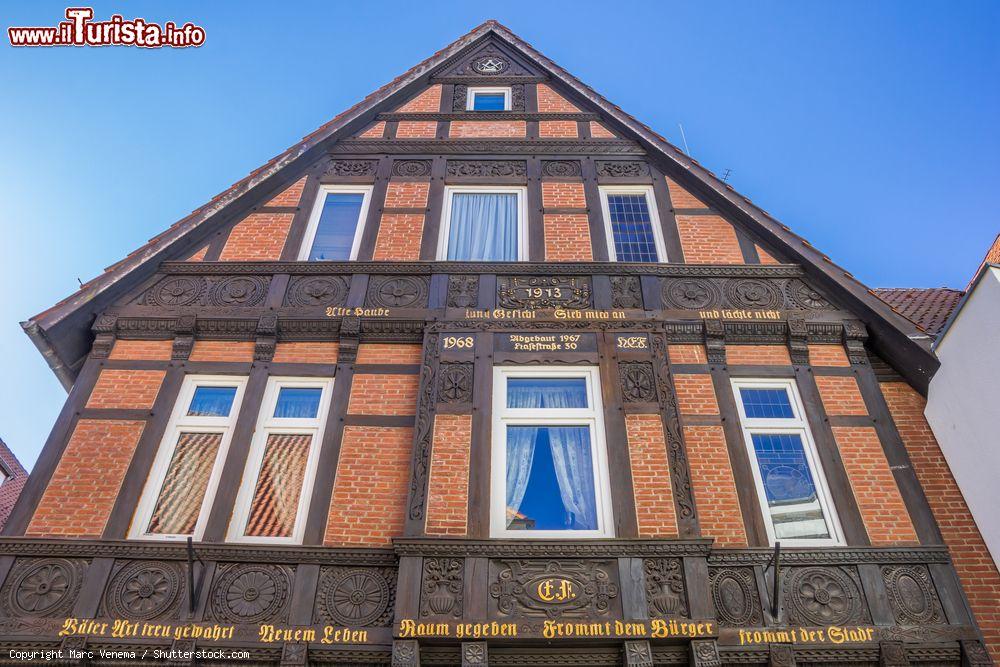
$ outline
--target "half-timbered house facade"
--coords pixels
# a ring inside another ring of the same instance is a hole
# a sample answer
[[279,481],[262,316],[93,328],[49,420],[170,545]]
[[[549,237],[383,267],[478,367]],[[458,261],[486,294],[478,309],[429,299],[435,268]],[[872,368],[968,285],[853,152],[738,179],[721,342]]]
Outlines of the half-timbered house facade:
[[173,649],[175,662],[192,662],[191,650],[246,650],[254,661],[287,664],[500,665],[987,664],[999,638],[996,570],[982,567],[979,537],[922,415],[923,395],[937,364],[921,331],[809,244],[672,145],[494,21],[485,23],[344,112],[24,326],[70,394],[0,541],[0,643],[22,649]]

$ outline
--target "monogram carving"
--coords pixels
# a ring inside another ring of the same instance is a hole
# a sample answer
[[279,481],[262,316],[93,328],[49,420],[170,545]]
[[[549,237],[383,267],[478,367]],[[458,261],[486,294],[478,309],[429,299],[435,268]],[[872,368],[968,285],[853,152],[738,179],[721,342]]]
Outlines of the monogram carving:
[[428,285],[426,278],[418,276],[371,276],[366,301],[367,305],[382,307],[427,307]]
[[290,283],[285,298],[285,304],[290,306],[311,307],[340,306],[344,304],[349,290],[348,278],[341,276],[331,277],[294,277]]
[[317,598],[317,608],[318,616],[327,622],[351,627],[384,626],[390,624],[394,601],[395,589],[395,577],[392,570],[363,568],[333,567],[324,570]]
[[82,561],[57,558],[29,560],[18,563],[8,580],[7,590],[3,598],[3,606],[8,616],[46,617],[67,615],[75,601],[82,583],[84,565]]
[[423,563],[420,608],[420,616],[450,616],[461,618],[464,608],[463,599],[464,577],[464,560],[459,558],[424,558]]
[[441,363],[438,378],[439,385],[437,393],[440,403],[464,404],[472,402],[473,384],[473,363]]
[[610,278],[612,293],[612,308],[630,308],[643,309],[643,304],[640,279],[636,276],[611,276]]
[[111,580],[105,599],[105,606],[110,617],[146,620],[159,616],[176,607],[180,600],[181,584],[181,577],[177,567],[173,563],[150,561],[132,561],[119,570]]
[[460,178],[505,178],[524,177],[526,173],[526,162],[522,160],[456,160],[447,162],[447,172],[449,176]]
[[613,178],[630,178],[646,176],[650,173],[648,166],[645,162],[637,161],[597,161],[596,168],[598,176]]
[[802,280],[795,279],[788,282],[785,288],[785,293],[787,298],[790,303],[802,308],[809,309],[828,309],[832,307],[829,301],[820,293]]
[[582,172],[580,162],[575,160],[558,160],[554,161],[542,161],[542,175],[553,178],[573,178],[580,177]]
[[209,301],[211,305],[220,306],[249,307],[260,305],[266,296],[269,279],[257,276],[232,276],[220,280],[213,285],[209,294]]
[[145,296],[145,304],[150,305],[172,307],[185,306],[196,302],[202,297],[207,287],[205,280],[201,278],[192,276],[174,276],[163,280],[147,292]]
[[757,627],[763,624],[760,599],[754,574],[752,568],[723,568],[710,570],[709,576],[711,592],[717,616],[721,625],[728,626]]
[[654,375],[652,365],[648,362],[619,362],[618,367],[623,399],[625,402],[636,403],[651,403],[656,402],[656,392]]
[[356,177],[371,176],[375,174],[377,169],[377,160],[332,160],[325,171],[323,176],[332,177]]
[[290,579],[287,571],[283,568],[275,566],[251,564],[238,564],[227,567],[214,587],[211,604],[213,614],[216,618],[234,623],[255,623],[276,618],[283,612],[289,597]]
[[496,602],[498,615],[512,617],[545,617],[553,619],[564,617],[591,617],[607,615],[611,608],[611,602],[618,597],[619,589],[616,580],[617,565],[615,561],[592,560],[574,561],[542,560],[504,560],[495,562],[498,571],[489,589],[490,595]]
[[784,304],[781,295],[773,285],[763,280],[751,279],[742,279],[738,280],[731,280],[726,283],[725,290],[728,303],[734,307],[742,307],[759,309],[780,307]]
[[394,176],[405,178],[417,178],[430,176],[431,172],[431,160],[398,160],[393,162],[392,168],[392,172]]
[[675,308],[687,310],[699,310],[718,306],[722,299],[717,287],[713,283],[703,280],[680,279],[666,281],[662,289],[662,299],[665,306],[669,308]]
[[784,594],[790,622],[794,624],[820,626],[865,622],[867,617],[860,586],[844,568],[832,567],[793,568],[786,576],[784,584]]
[[478,276],[472,275],[449,275],[447,307],[466,308],[475,306],[478,301],[478,290],[479,280]]
[[498,294],[498,306],[508,308],[526,308],[530,309],[547,308],[582,309],[591,307],[592,287],[590,277],[546,276],[497,276]]
[[646,581],[646,592],[648,609],[651,617],[662,616],[687,615],[687,607],[681,560],[676,558],[660,558],[656,559],[645,559],[643,563]]
[[890,604],[897,622],[901,625],[913,625],[936,624],[945,622],[936,590],[926,567],[917,565],[889,565],[881,567],[881,573],[887,589]]

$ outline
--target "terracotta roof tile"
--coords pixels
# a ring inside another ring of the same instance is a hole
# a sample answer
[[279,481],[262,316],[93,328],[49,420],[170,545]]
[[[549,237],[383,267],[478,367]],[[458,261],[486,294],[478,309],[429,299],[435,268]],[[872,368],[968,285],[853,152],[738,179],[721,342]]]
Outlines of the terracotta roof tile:
[[939,333],[964,294],[962,290],[940,287],[942,288],[875,288],[874,293],[893,308],[897,312],[916,324],[928,334],[935,336]]

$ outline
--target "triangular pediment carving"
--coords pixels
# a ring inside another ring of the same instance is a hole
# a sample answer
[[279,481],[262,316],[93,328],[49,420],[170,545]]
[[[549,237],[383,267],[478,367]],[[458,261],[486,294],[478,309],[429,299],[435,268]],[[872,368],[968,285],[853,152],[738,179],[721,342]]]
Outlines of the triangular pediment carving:
[[480,78],[487,80],[492,77],[539,76],[543,73],[524,59],[515,55],[514,51],[495,38],[485,39],[483,44],[472,48],[464,53],[460,54],[442,69],[437,76],[449,77],[464,76]]

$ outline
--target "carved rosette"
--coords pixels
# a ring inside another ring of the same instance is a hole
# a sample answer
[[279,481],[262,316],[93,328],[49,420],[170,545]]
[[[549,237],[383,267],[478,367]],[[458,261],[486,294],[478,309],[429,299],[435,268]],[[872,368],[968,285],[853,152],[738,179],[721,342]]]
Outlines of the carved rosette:
[[462,657],[462,667],[469,667],[488,664],[488,647],[486,642],[465,642],[461,645]]
[[392,308],[419,308],[426,307],[428,298],[428,283],[426,278],[421,276],[371,276],[366,299],[366,304],[370,306]]
[[317,614],[324,622],[352,627],[386,626],[390,624],[394,604],[395,590],[395,575],[392,570],[380,568],[364,568],[332,567],[324,570],[317,598]]
[[719,653],[717,643],[714,639],[708,639],[704,640],[691,640],[692,664],[696,667],[721,667],[722,662]]
[[449,275],[447,307],[466,308],[474,307],[478,301],[478,295],[479,277],[475,275]]
[[671,616],[687,616],[687,606],[681,559],[677,558],[644,559],[643,566],[645,571],[647,604],[650,617]]
[[626,309],[643,309],[643,303],[640,279],[636,276],[611,276],[610,278],[612,293],[612,307]]
[[343,160],[332,160],[324,173],[324,177],[361,177],[372,176],[376,173],[377,165],[377,160],[355,160],[345,159]]
[[211,305],[225,307],[253,307],[262,303],[267,293],[267,289],[271,279],[259,276],[231,276],[219,279],[210,287],[208,300]]
[[792,569],[786,574],[783,587],[784,591],[785,606],[789,613],[789,621],[794,624],[812,626],[844,625],[850,623],[862,623],[868,620],[860,585],[848,571],[839,567],[807,567]]
[[420,616],[425,617],[431,616],[460,618],[464,610],[463,598],[464,580],[464,558],[424,558],[423,562],[420,605]]
[[[508,617],[541,617],[553,619],[564,617],[599,617],[608,615],[619,594],[619,588],[616,581],[617,566],[614,561],[585,559],[578,561],[548,560],[502,560],[496,562],[497,574],[489,589],[490,596],[495,600],[498,615]],[[548,596],[545,591],[558,591]],[[547,587],[551,582],[560,582]],[[563,589],[561,582],[568,584]]]
[[437,395],[439,402],[453,404],[466,404],[472,402],[473,388],[473,363],[457,362],[455,363],[441,363],[438,375],[438,384]]
[[714,283],[703,279],[671,279],[664,281],[662,289],[662,300],[665,307],[687,310],[698,310],[717,307],[721,305],[721,293]]
[[582,173],[580,161],[575,160],[556,160],[552,161],[542,161],[542,176],[552,178],[579,178]]
[[431,173],[431,160],[395,160],[392,166],[392,174],[397,177],[404,178],[422,178],[429,177]]
[[153,561],[133,561],[126,564],[112,577],[105,596],[105,607],[110,617],[138,620],[148,620],[160,616],[177,608],[181,598],[182,580],[180,573],[175,563]]
[[711,569],[709,575],[711,595],[720,625],[734,627],[757,627],[763,624],[762,609],[755,577],[752,568],[745,567]]
[[785,295],[788,302],[795,307],[812,310],[827,309],[831,309],[832,305],[822,294],[800,279],[789,280],[785,287]]
[[56,558],[47,558],[39,560],[27,559],[18,562],[8,579],[2,599],[3,606],[7,616],[44,617],[67,616],[81,588],[85,565],[84,561]]
[[343,276],[307,276],[303,277],[295,277],[291,280],[285,296],[285,306],[311,307],[343,306],[349,291],[348,278]]
[[729,306],[738,308],[767,309],[780,308],[783,304],[783,299],[777,288],[768,281],[757,279],[748,278],[730,280],[726,281],[725,290],[726,298]]
[[897,622],[901,625],[914,625],[937,624],[946,622],[935,587],[926,567],[919,565],[887,565],[881,567],[881,574],[887,590],[890,604]]
[[235,564],[227,567],[215,584],[211,602],[212,611],[215,618],[233,623],[255,623],[278,618],[283,614],[288,601],[290,588],[290,577],[287,570],[279,566],[252,564]]
[[163,280],[146,292],[144,299],[146,305],[169,307],[175,308],[192,304],[200,301],[207,288],[207,283],[203,278],[192,276],[172,276]]
[[630,403],[656,403],[656,391],[654,374],[652,364],[648,362],[619,362],[618,367],[623,400]]

